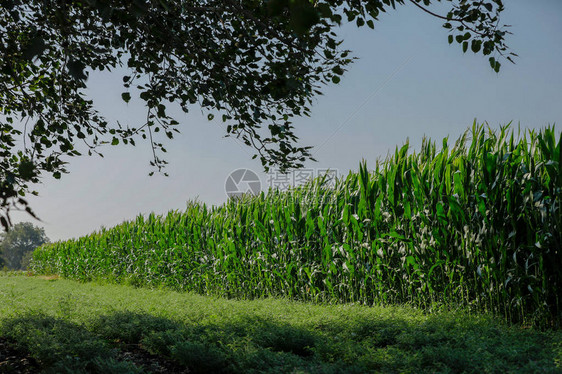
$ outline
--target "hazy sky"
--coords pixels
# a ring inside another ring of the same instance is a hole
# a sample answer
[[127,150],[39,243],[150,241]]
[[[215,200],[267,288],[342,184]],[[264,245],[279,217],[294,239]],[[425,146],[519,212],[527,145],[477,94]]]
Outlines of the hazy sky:
[[[541,128],[550,124],[562,125],[562,0],[508,0],[502,22],[513,25],[507,43],[519,57],[515,66],[503,60],[500,75],[492,71],[485,56],[462,52],[458,44],[448,45],[447,34],[440,21],[407,4],[383,15],[373,30],[348,26],[341,29],[345,47],[352,50],[359,60],[351,66],[340,84],[326,87],[323,95],[316,98],[311,118],[296,119],[295,124],[302,145],[314,145],[313,155],[319,161],[306,164],[311,170],[331,168],[342,175],[356,169],[363,158],[373,166],[376,158],[383,158],[408,139],[415,150],[424,135],[439,141],[446,136],[456,139],[476,120],[496,128],[511,121],[525,128]],[[132,219],[138,214],[163,213],[173,209],[182,210],[188,200],[196,199],[209,204],[220,204],[226,200],[225,180],[234,169],[247,168],[258,172],[263,186],[267,188],[268,180],[258,160],[251,160],[252,151],[231,138],[224,138],[224,125],[218,120],[210,122],[197,109],[186,116],[178,112],[182,134],[168,144],[169,177],[158,175],[149,178],[151,152],[149,144],[139,142],[136,147],[109,147],[103,151],[105,157],[84,157],[71,160],[70,173],[58,181],[47,177],[37,188],[41,196],[28,198],[32,207],[43,222],[37,222],[52,240],[76,237]],[[100,111],[110,120],[141,124],[146,112],[138,103],[124,104],[119,97],[124,90],[120,85],[122,72],[90,75],[89,84],[91,95]],[[14,221],[33,221],[31,217],[14,213]]]

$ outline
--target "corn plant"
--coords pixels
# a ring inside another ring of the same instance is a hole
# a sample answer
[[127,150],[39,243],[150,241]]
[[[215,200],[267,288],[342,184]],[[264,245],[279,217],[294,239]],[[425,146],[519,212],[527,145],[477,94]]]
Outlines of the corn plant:
[[562,141],[552,126],[541,131],[516,132],[508,126],[496,131],[475,124],[453,144],[446,138],[438,145],[426,138],[419,151],[411,153],[407,143],[371,170],[363,162],[357,172],[339,180],[331,187],[321,178],[288,191],[271,190],[258,196],[245,196],[216,207],[189,201],[185,212],[173,211],[163,216],[150,215],[77,239],[45,245],[33,254],[33,269],[39,273],[56,273],[69,278],[84,280],[100,278],[149,286],[161,285],[206,294],[248,298],[278,296],[310,301],[374,304],[407,303],[431,310],[436,304],[495,313],[510,321],[544,326],[561,325],[561,301],[559,288],[562,284],[562,216],[561,195]]

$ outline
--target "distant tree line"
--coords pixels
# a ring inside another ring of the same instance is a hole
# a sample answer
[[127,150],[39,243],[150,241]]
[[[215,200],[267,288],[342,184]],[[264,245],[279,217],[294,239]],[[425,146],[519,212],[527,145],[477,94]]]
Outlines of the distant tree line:
[[45,243],[49,242],[49,238],[46,235],[43,228],[37,227],[29,222],[23,222],[15,225],[7,232],[0,233],[0,269],[17,270],[25,270],[29,264],[33,251],[38,247]]

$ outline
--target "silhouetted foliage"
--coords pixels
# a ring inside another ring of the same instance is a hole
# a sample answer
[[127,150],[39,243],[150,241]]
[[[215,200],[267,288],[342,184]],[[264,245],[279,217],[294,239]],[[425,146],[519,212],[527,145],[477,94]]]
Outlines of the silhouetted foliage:
[[[228,0],[182,1],[160,0],[0,0],[0,195],[1,223],[6,229],[10,224],[8,212],[10,208],[24,209],[33,214],[24,198],[31,184],[38,183],[41,175],[49,174],[58,179],[67,171],[65,167],[69,157],[99,152],[100,145],[134,144],[139,138],[151,142],[153,153],[152,166],[159,171],[167,164],[161,157],[165,141],[173,138],[180,122],[168,114],[167,105],[175,102],[187,113],[193,104],[207,111],[210,121],[217,115],[227,124],[227,135],[236,137],[255,150],[265,168],[275,165],[283,170],[301,167],[307,159],[312,159],[309,146],[298,146],[291,118],[310,114],[311,100],[325,84],[338,82],[353,58],[348,50],[342,49],[335,29],[345,21],[372,28],[380,13],[408,0],[268,0]],[[444,27],[450,31],[449,42],[457,41],[465,52],[470,47],[474,53],[508,55],[504,39],[506,31],[498,22],[503,8],[502,0],[480,1],[449,0],[453,6],[447,15],[439,15],[429,10],[430,0],[409,0],[415,5],[445,22]],[[147,105],[146,122],[138,124],[109,123],[85,94],[89,72],[109,70],[126,66],[130,72],[122,77],[124,89],[122,99],[127,102],[137,95]],[[496,72],[501,66],[494,56],[489,62]]]

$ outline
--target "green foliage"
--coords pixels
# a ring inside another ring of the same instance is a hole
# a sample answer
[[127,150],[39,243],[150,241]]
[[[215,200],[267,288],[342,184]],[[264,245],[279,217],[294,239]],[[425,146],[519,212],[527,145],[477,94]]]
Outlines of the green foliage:
[[[102,0],[98,1],[36,0],[0,0],[0,159],[0,209],[6,212],[14,206],[32,212],[24,198],[31,185],[39,182],[41,175],[49,174],[58,179],[65,173],[68,159],[86,153],[99,153],[99,146],[124,144],[133,145],[140,140],[149,140],[154,152],[153,167],[160,171],[167,163],[161,156],[166,150],[164,145],[178,130],[179,121],[167,114],[167,105],[177,104],[187,113],[195,104],[207,111],[220,113],[227,124],[227,135],[235,136],[254,149],[265,167],[277,165],[284,169],[302,166],[306,159],[311,158],[310,147],[298,145],[292,122],[295,116],[309,115],[313,98],[326,83],[338,83],[353,58],[343,49],[335,31],[344,18],[360,27],[366,23],[372,29],[380,13],[405,0],[324,0],[312,2],[308,0],[234,1]],[[457,40],[483,45],[483,54],[505,53],[504,32],[497,21],[503,6],[500,0],[488,2],[454,0],[448,17],[440,16],[450,28],[457,24]],[[134,95],[146,104],[147,115],[145,123],[120,125],[108,122],[87,96],[87,79],[90,72],[110,70],[119,67],[130,69],[123,78],[123,102],[129,102]],[[10,225],[8,213],[0,215],[0,223],[6,228]],[[492,67],[497,71],[500,65],[494,60]],[[412,2],[427,11],[418,0]]]
[[24,315],[3,321],[0,331],[3,335],[16,342],[18,348],[30,354],[33,358],[37,360],[47,373],[115,373],[131,374],[142,372],[129,362],[120,362],[116,360],[109,344],[91,333],[63,319],[46,316],[38,313]]
[[0,234],[0,255],[5,262],[6,266],[11,270],[25,270],[30,261],[31,252],[43,244],[49,242],[43,228],[37,227],[29,222],[23,222],[15,225],[7,232]]
[[287,192],[271,191],[267,194],[230,201],[223,206],[211,207],[192,202],[183,213],[173,211],[165,216],[150,215],[77,239],[43,246],[34,253],[32,268],[37,272],[84,280],[103,278],[118,281],[134,279],[136,283],[151,286],[163,285],[178,289],[225,296],[254,298],[272,295],[302,300],[352,302],[367,304],[411,303],[429,310],[434,304],[457,305],[497,313],[512,321],[560,325],[562,302],[559,297],[559,288],[562,283],[562,218],[560,209],[562,180],[560,172],[562,142],[556,139],[554,128],[526,132],[521,139],[506,127],[497,133],[476,124],[451,147],[445,138],[440,149],[426,138],[419,153],[408,154],[408,144],[396,149],[395,154],[369,172],[365,164],[333,188],[326,188],[321,179]]
[[[315,305],[271,298],[251,301],[237,301],[162,290],[132,289],[128,286],[81,284],[66,280],[49,280],[20,276],[0,276],[0,335],[38,361],[43,372],[132,373],[136,372],[251,373],[460,373],[558,373],[562,367],[562,332],[509,327],[487,316],[446,312],[430,315],[409,307],[366,307],[358,305]],[[150,362],[158,364],[152,371]]]

